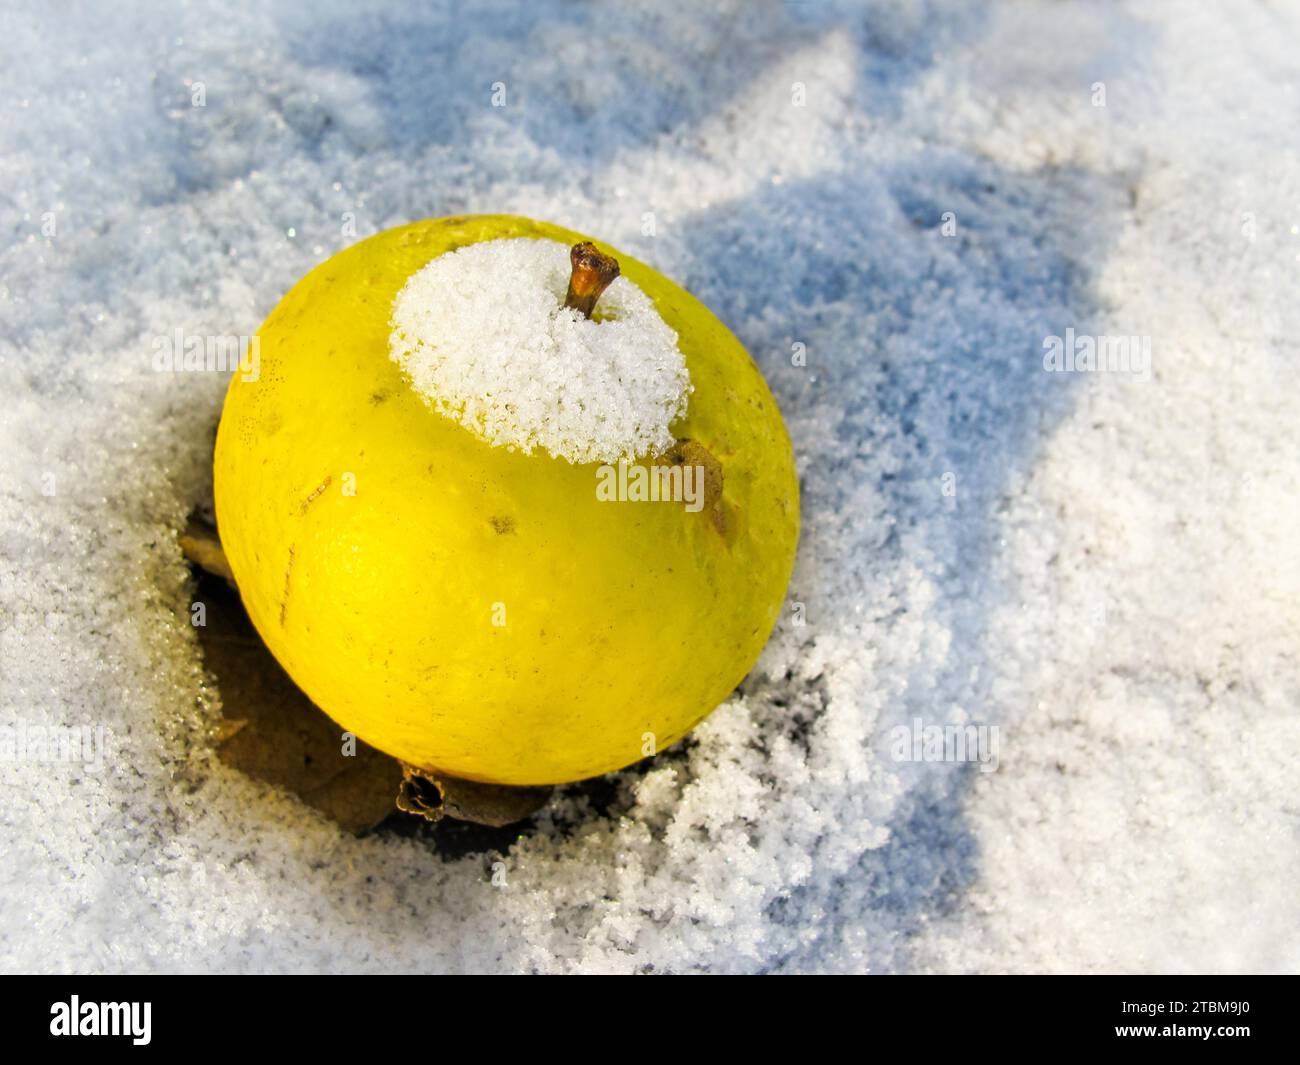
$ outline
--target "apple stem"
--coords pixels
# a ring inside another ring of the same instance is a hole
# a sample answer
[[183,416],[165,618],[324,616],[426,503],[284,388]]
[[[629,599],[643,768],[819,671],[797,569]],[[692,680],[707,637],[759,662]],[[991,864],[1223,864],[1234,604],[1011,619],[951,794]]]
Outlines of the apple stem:
[[619,276],[620,268],[616,259],[601,252],[591,242],[580,242],[571,247],[570,257],[572,270],[565,302],[566,307],[580,311],[585,317],[590,318],[598,299],[610,283]]

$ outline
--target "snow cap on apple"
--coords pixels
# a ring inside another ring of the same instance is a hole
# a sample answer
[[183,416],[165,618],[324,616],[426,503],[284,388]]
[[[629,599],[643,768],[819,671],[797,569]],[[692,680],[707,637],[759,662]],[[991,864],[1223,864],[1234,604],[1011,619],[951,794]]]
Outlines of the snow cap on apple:
[[427,403],[492,444],[530,452],[536,447],[574,463],[631,461],[667,450],[676,442],[669,425],[685,413],[691,381],[674,333],[642,290],[619,274],[617,261],[585,241],[570,248],[553,240],[519,238],[484,241],[439,256],[410,277],[394,303],[389,352]]

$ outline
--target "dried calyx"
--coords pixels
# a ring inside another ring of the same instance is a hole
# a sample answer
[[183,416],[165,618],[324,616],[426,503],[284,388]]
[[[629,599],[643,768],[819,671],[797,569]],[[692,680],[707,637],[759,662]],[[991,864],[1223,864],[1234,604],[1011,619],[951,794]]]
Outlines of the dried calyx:
[[589,319],[597,301],[606,288],[619,276],[620,268],[616,259],[601,252],[590,241],[574,244],[570,252],[570,258],[572,270],[565,300],[565,307],[579,311]]
[[397,807],[404,812],[420,816],[435,824],[445,816],[498,828],[525,819],[546,805],[554,789],[549,786],[515,786],[488,784],[465,780],[402,763],[403,777],[396,800]]

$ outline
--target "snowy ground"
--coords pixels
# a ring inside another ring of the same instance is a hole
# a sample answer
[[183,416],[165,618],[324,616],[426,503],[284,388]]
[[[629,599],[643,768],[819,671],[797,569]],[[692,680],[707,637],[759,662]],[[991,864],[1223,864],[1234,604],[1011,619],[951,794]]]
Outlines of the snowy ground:
[[[1300,420],[1295,413],[1300,303],[1299,9],[1287,4],[761,3],[446,5],[448,14],[347,4],[7,5],[0,17],[0,620],[0,713],[11,734],[43,724],[106,726],[109,749],[100,772],[10,759],[0,766],[0,966],[7,970],[1294,970],[1300,968],[1296,777],[1300,764]],[[439,855],[424,838],[384,832],[360,840],[217,762],[206,733],[220,710],[201,666],[177,530],[209,489],[207,464],[224,382],[218,375],[153,373],[154,336],[251,333],[296,277],[357,237],[412,219],[471,211],[521,212],[601,235],[688,285],[736,331],[765,371],[790,424],[803,475],[805,532],[787,614],[745,690],[654,770],[619,778],[603,815],[570,798],[505,854]],[[890,730],[916,721],[998,726],[997,768],[896,759]],[[1075,334],[1150,338],[1150,372],[1045,372],[1044,338]]]

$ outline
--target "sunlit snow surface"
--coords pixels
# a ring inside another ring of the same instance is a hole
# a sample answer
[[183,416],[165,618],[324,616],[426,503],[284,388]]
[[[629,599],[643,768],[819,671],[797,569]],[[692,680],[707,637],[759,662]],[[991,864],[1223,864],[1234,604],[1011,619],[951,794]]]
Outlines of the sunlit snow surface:
[[[1296,783],[1300,746],[1300,420],[1295,411],[1300,304],[1299,10],[1284,4],[698,4],[641,4],[450,5],[443,16],[390,5],[89,5],[7,4],[0,18],[0,425],[0,680],[4,725],[106,725],[111,747],[103,769],[0,764],[0,964],[6,969],[780,971],[1297,969],[1300,965]],[[155,336],[249,334],[303,272],[354,239],[421,217],[479,211],[523,213],[599,235],[688,286],[737,332],[766,374],[790,425],[803,480],[804,531],[790,604],[756,672],[686,745],[615,781],[599,815],[573,793],[506,853],[442,857],[423,839],[386,832],[361,840],[216,762],[206,732],[220,712],[202,669],[176,531],[210,490],[207,466],[224,376],[153,371]],[[890,730],[917,720],[998,725],[998,771],[893,759]],[[1043,338],[1065,332],[1150,337],[1151,374],[1044,372]]]

